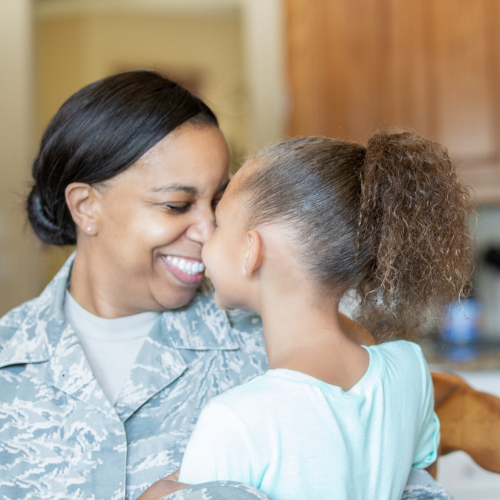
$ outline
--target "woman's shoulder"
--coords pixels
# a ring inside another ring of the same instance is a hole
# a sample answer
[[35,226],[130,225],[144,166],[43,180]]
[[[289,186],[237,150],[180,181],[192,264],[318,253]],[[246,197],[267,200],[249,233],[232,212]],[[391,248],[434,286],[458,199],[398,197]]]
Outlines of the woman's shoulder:
[[0,352],[10,340],[18,329],[19,329],[33,310],[37,308],[37,304],[38,298],[34,298],[13,309],[0,318]]
[[[65,320],[62,306],[72,264],[74,257],[74,253],[39,296],[24,303],[5,314],[0,320],[0,353],[10,343],[24,345],[26,353],[29,349],[33,349],[47,341],[47,333],[59,331]],[[12,350],[18,354],[22,349],[16,349]],[[20,332],[17,338],[16,332]]]

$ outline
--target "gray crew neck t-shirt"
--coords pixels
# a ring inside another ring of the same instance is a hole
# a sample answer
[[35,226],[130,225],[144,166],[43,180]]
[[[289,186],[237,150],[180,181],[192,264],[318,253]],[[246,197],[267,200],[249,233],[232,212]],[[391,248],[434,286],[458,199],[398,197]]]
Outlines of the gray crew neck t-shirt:
[[116,319],[107,319],[96,316],[85,309],[66,291],[64,306],[66,319],[76,333],[95,376],[112,405],[117,401],[120,392],[128,377],[133,364],[145,339],[160,316],[159,312],[147,312]]

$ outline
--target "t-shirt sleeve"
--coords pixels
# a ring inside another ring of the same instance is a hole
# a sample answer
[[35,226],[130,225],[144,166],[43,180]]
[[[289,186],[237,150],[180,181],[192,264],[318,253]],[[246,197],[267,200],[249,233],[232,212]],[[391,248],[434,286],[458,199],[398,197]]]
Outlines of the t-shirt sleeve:
[[422,424],[413,459],[413,467],[421,469],[429,466],[437,459],[440,440],[440,422],[434,410],[434,399],[433,382],[428,367],[419,347],[423,373],[424,381],[423,385],[424,389],[423,400],[423,415]]
[[257,487],[256,461],[257,457],[254,451],[249,433],[244,424],[228,406],[213,399],[202,411],[186,449],[181,468],[179,481],[189,484],[197,484],[211,481],[226,480],[241,482],[252,486]]

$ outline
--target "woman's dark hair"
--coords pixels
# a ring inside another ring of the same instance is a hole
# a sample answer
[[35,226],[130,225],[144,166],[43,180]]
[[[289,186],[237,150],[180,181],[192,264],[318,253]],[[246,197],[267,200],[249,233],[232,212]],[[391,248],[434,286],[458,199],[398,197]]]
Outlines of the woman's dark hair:
[[76,229],[65,200],[65,189],[72,182],[94,184],[106,181],[127,168],[168,134],[186,122],[219,126],[215,115],[201,100],[179,85],[152,71],[133,71],[115,75],[88,85],[70,97],[61,107],[53,118],[43,136],[39,153],[32,166],[34,185],[27,201],[29,221],[38,237],[45,243],[59,245],[76,244]]
[[474,210],[468,192],[458,181],[445,147],[408,132],[386,133],[372,135],[366,146],[322,137],[297,138],[273,146],[256,155],[257,168],[241,180],[239,190],[245,203],[249,228],[264,224],[283,223],[288,225],[297,255],[320,289],[342,295],[347,289],[355,289],[360,300],[357,317],[379,340],[389,337],[402,337],[415,334],[431,312],[438,312],[446,303],[459,299],[467,289],[472,271],[472,240],[469,234],[469,219]]

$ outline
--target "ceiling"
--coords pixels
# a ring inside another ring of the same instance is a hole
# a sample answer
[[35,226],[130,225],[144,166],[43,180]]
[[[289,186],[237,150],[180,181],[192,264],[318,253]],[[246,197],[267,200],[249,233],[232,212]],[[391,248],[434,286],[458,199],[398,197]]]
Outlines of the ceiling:
[[33,0],[35,16],[45,18],[87,13],[116,11],[123,12],[162,13],[169,14],[212,15],[231,14],[238,13],[243,4],[244,0]]

